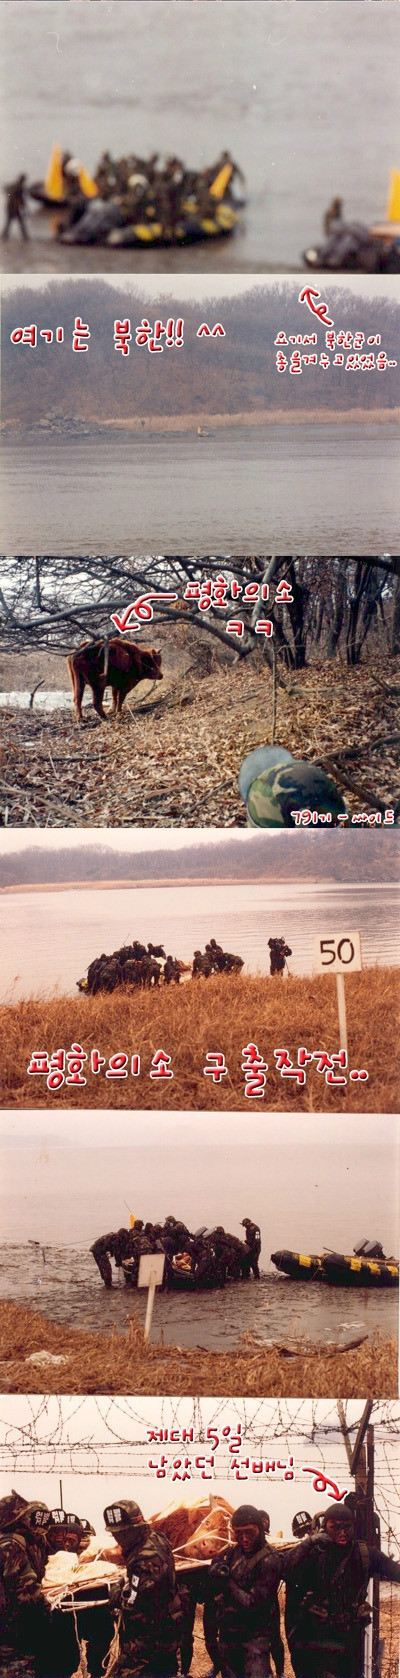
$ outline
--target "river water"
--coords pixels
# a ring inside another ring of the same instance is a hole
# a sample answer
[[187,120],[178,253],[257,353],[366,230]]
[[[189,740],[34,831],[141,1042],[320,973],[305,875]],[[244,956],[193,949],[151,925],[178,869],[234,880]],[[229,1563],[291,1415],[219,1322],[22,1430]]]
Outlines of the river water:
[[45,438],[35,430],[28,439],[4,440],[2,542],[4,551],[18,555],[32,552],[72,554],[153,552],[282,552],[369,554],[398,551],[399,531],[398,507],[399,431],[394,424],[342,422],[335,424],[272,425],[215,430],[214,436],[198,438],[194,426],[191,432],[69,439]]
[[[172,1207],[191,1229],[219,1222],[239,1236],[244,1214],[259,1222],[262,1236],[261,1281],[228,1285],[225,1290],[195,1295],[157,1293],[152,1338],[174,1343],[224,1349],[234,1348],[242,1332],[253,1331],[263,1342],[280,1338],[341,1343],[378,1328],[397,1335],[398,1292],[336,1289],[317,1283],[293,1283],[272,1269],[269,1253],[284,1245],[303,1252],[321,1251],[325,1245],[349,1252],[366,1233],[381,1240],[387,1254],[397,1250],[398,1206],[395,1148],[324,1144],[317,1155],[312,1145],[251,1144],[231,1146],[197,1146],[71,1148],[45,1141],[41,1147],[2,1148],[0,1215],[3,1243],[0,1270],[0,1297],[35,1306],[53,1319],[89,1329],[125,1329],[129,1314],[143,1320],[146,1295],[126,1289],[119,1273],[114,1271],[115,1285],[110,1293],[105,1290],[88,1248],[100,1233],[129,1222],[126,1200],[142,1218],[162,1219]],[[355,1171],[357,1179],[357,1201],[354,1206]]]
[[292,951],[289,970],[296,975],[313,973],[313,934],[357,928],[361,929],[363,963],[391,965],[400,961],[400,919],[393,909],[400,889],[391,884],[318,885],[290,882],[272,886],[251,884],[221,885],[203,885],[100,889],[4,894],[0,898],[2,969],[0,997],[18,998],[52,993],[57,986],[62,994],[76,995],[76,981],[84,975],[91,960],[103,951],[108,952],[135,938],[142,942],[161,942],[186,962],[191,959],[195,948],[203,948],[210,935],[244,959],[244,972],[269,971],[268,937],[283,933]]
[[35,32],[28,31],[20,0],[10,0],[2,9],[1,85],[3,112],[2,175],[5,181],[25,170],[31,181],[43,178],[54,140],[82,158],[90,171],[106,147],[116,156],[135,150],[141,155],[177,153],[194,168],[209,165],[227,146],[246,175],[248,201],[239,235],[179,252],[94,251],[51,246],[37,238],[25,248],[16,233],[0,252],[8,271],[148,271],[285,271],[299,266],[304,248],[318,239],[322,214],[334,194],[342,196],[350,219],[377,221],[384,217],[390,169],[398,162],[398,81],[400,13],[398,5],[374,6],[355,0],[341,10],[323,0],[307,0],[302,4],[260,4],[258,0],[224,0],[224,5],[164,5],[161,0],[108,0],[107,5],[59,5],[58,0],[35,0]]

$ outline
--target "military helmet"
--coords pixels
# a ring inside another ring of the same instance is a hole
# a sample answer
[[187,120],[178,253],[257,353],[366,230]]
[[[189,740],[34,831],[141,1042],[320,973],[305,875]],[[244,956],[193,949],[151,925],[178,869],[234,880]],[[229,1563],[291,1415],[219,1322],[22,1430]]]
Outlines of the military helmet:
[[270,1518],[269,1514],[266,1510],[260,1509],[259,1513],[262,1520],[265,1533],[270,1533]]
[[326,1530],[327,1523],[328,1521],[343,1525],[345,1524],[352,1528],[354,1527],[354,1522],[352,1513],[350,1509],[341,1503],[335,1503],[328,1506],[323,1515],[322,1520],[323,1529]]
[[104,1519],[107,1529],[112,1531],[120,1529],[123,1527],[134,1526],[143,1522],[143,1517],[142,1512],[138,1504],[133,1500],[122,1499],[107,1507],[104,1511]]
[[294,1515],[292,1522],[292,1533],[296,1538],[300,1538],[310,1533],[312,1528],[312,1517],[308,1512],[303,1510]]
[[89,1530],[89,1523],[82,1521],[75,1513],[67,1513],[64,1509],[56,1508],[48,1512],[48,1517],[45,1524],[48,1526],[66,1530],[78,1533]]
[[0,1500],[0,1530],[16,1522],[29,1508],[28,1501],[14,1491]]
[[234,1512],[231,1518],[231,1524],[232,1528],[235,1532],[243,1527],[253,1526],[257,1528],[262,1537],[265,1531],[264,1524],[265,1514],[254,1506],[242,1504]]
[[48,1513],[48,1506],[43,1502],[36,1500],[30,1503],[24,1513],[23,1518],[29,1520],[29,1524],[37,1530],[43,1530],[46,1524],[46,1520]]
[[334,783],[317,763],[295,759],[282,748],[259,748],[244,761],[239,776],[239,788],[247,808],[248,823],[252,826],[271,827],[295,827],[294,811],[306,807],[329,815],[335,825],[339,816],[346,817],[348,808]]
[[242,1226],[247,1226],[251,1224],[252,1220],[247,1217],[240,1221]]
[[39,1514],[48,1513],[46,1505],[38,1500],[33,1500],[29,1502],[16,1492],[12,1492],[10,1495],[0,1500],[0,1529],[8,1527],[28,1519],[32,1525],[43,1526],[43,1518],[39,1520]]

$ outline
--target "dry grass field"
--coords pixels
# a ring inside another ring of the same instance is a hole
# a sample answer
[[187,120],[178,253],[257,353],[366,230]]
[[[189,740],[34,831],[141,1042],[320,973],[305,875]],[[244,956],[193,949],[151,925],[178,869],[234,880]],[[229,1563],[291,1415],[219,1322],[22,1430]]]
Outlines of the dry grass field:
[[[261,1347],[250,1337],[243,1337],[235,1352],[218,1353],[204,1348],[144,1344],[142,1327],[127,1313],[126,1333],[89,1332],[53,1322],[36,1312],[4,1301],[0,1306],[0,1387],[4,1392],[42,1392],[126,1394],[201,1396],[310,1397],[396,1397],[398,1392],[398,1341],[378,1334],[351,1351],[321,1350],[289,1353],[283,1346]],[[32,1355],[47,1352],[57,1361],[42,1364],[29,1361]]]
[[[346,983],[349,1042],[349,1069],[368,1069],[368,1080],[330,1088],[313,1063],[308,1064],[305,1086],[277,1072],[274,1049],[286,1047],[296,1068],[298,1048],[338,1050],[336,986],[333,977],[276,979],[219,975],[152,990],[116,991],[110,995],[40,998],[2,1006],[0,1013],[0,1105],[4,1108],[101,1108],[203,1110],[243,1110],[347,1112],[393,1112],[399,1110],[398,1019],[399,976],[397,968],[374,967],[348,976]],[[45,1075],[27,1076],[32,1051],[70,1050],[72,1043],[79,1043],[86,1053],[85,1085],[62,1085],[55,1093],[47,1089]],[[241,1065],[244,1046],[255,1042],[269,1065],[263,1098],[245,1098],[245,1081]],[[90,1054],[96,1047],[107,1060],[118,1051],[141,1055],[140,1075],[111,1080],[105,1077],[106,1066],[97,1074],[91,1073]],[[206,1053],[220,1050],[225,1056],[227,1072],[218,1083],[204,1073]],[[159,1048],[171,1057],[172,1078],[150,1078],[151,1061]]]

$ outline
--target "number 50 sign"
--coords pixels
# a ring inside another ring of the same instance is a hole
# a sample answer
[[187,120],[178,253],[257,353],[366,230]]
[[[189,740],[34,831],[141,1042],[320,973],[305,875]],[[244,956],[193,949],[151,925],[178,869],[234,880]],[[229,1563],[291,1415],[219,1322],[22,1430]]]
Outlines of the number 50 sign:
[[314,970],[320,974],[331,973],[336,975],[338,1016],[340,1048],[348,1052],[346,1004],[344,978],[345,973],[362,971],[361,938],[359,931],[352,931],[329,934],[317,934],[314,939]]
[[362,967],[361,948],[361,938],[358,930],[327,935],[317,934],[314,939],[314,964],[316,972],[328,972],[336,974],[343,974],[349,971],[361,971]]

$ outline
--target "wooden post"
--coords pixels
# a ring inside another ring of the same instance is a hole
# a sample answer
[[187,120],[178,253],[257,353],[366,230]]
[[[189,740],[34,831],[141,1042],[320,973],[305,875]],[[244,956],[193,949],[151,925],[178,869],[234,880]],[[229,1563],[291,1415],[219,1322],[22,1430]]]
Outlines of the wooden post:
[[156,1287],[162,1285],[165,1265],[165,1254],[162,1252],[151,1255],[141,1255],[140,1259],[137,1284],[138,1288],[146,1287],[148,1292],[144,1330],[144,1342],[148,1341],[150,1335]]
[[156,1288],[156,1279],[155,1272],[152,1272],[150,1276],[147,1300],[146,1313],[144,1329],[144,1340],[147,1341],[150,1335]]
[[[369,1424],[367,1431],[367,1544],[380,1548],[380,1538],[379,1523],[377,1531],[377,1521],[374,1505],[374,1426]],[[374,1577],[372,1583],[372,1670],[373,1678],[379,1678],[380,1670],[380,1651],[379,1644],[380,1608],[379,1577]]]
[[339,1032],[339,1049],[348,1052],[347,1022],[344,977],[343,973],[336,973]]

